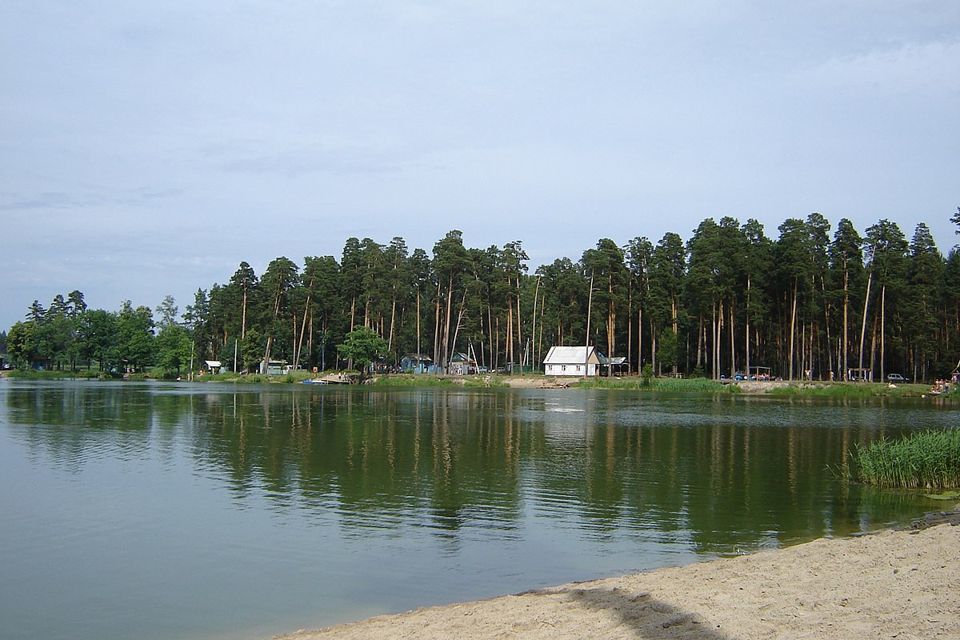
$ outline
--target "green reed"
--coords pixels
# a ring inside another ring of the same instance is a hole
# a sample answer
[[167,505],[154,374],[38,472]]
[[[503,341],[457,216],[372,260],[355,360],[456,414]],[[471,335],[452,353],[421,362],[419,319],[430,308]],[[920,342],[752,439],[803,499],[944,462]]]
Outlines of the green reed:
[[898,440],[881,439],[866,446],[858,446],[852,455],[858,479],[865,483],[885,487],[942,489],[960,487],[960,428],[943,431],[927,431],[914,434]]

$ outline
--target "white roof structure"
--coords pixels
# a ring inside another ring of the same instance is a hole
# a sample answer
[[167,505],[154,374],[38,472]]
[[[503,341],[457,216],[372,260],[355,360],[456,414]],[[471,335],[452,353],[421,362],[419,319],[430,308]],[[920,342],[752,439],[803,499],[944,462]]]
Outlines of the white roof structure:
[[213,360],[206,360],[205,363],[208,367],[215,368],[221,367],[222,365],[221,361]]
[[552,346],[548,352],[543,362],[544,365],[557,364],[585,364],[589,362],[596,364],[600,362],[594,346]]

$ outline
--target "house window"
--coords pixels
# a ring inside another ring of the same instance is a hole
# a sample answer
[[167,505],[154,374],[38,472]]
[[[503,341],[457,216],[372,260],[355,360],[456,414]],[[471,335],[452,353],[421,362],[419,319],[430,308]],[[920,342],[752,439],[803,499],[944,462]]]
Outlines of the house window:
[[566,371],[566,365],[561,365],[561,371]]

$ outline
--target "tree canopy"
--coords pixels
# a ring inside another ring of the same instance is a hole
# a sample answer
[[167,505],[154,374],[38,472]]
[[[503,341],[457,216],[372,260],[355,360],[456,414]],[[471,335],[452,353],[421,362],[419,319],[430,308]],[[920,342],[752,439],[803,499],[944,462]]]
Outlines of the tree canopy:
[[[154,308],[122,302],[118,311],[88,308],[79,289],[27,305],[25,317],[6,332],[6,351],[18,366],[65,368],[91,363],[103,369],[136,370],[158,365],[173,373],[183,369],[187,343],[197,362],[218,360],[252,370],[265,360],[282,360],[296,367],[330,368],[379,360],[396,367],[407,353],[428,357],[442,369],[461,353],[490,369],[538,366],[550,346],[593,344],[609,357],[626,356],[633,372],[648,364],[657,373],[675,369],[689,375],[722,376],[761,365],[784,377],[840,378],[859,364],[879,377],[896,370],[918,379],[942,374],[960,358],[960,258],[956,246],[943,256],[926,224],[918,223],[910,240],[894,221],[880,220],[860,233],[847,218],[834,225],[821,213],[786,219],[771,238],[757,220],[742,222],[731,216],[704,219],[686,240],[672,231],[655,241],[640,235],[623,243],[601,237],[578,258],[556,257],[531,270],[528,253],[521,239],[483,248],[465,246],[463,233],[455,229],[444,234],[429,250],[409,247],[399,235],[382,244],[371,238],[347,238],[340,255],[306,256],[301,265],[284,256],[274,258],[260,275],[245,259],[223,282],[199,288],[181,316],[176,301],[169,295]],[[374,355],[352,351],[357,339],[370,348],[376,336]],[[960,208],[950,219],[960,226]]]

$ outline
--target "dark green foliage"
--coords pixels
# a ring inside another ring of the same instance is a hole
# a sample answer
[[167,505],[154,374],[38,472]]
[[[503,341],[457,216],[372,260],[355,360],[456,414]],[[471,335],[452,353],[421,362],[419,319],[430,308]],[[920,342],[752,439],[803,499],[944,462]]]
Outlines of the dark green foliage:
[[760,366],[783,378],[843,379],[843,372],[862,362],[876,381],[895,371],[918,381],[947,376],[960,358],[960,256],[955,249],[944,260],[925,224],[918,225],[910,244],[896,224],[883,219],[861,236],[848,219],[840,220],[834,233],[826,216],[816,213],[784,221],[777,239],[766,238],[762,224],[752,219],[743,224],[731,216],[704,219],[686,243],[677,233],[667,233],[655,244],[641,235],[623,245],[603,237],[577,261],[557,257],[529,273],[527,251],[519,240],[485,248],[467,248],[460,230],[449,231],[433,245],[431,254],[396,237],[384,244],[370,238],[347,238],[340,256],[306,256],[300,266],[284,256],[274,259],[260,277],[247,262],[242,262],[226,283],[198,289],[178,324],[176,301],[169,297],[156,308],[156,321],[149,307],[125,303],[118,312],[88,308],[80,291],[55,296],[48,306],[34,300],[7,338],[8,360],[20,367],[141,371],[162,361],[157,332],[176,324],[188,332],[196,363],[210,358],[254,372],[265,358],[305,368],[330,369],[346,365],[336,348],[350,331],[362,326],[386,341],[385,366],[397,366],[406,354],[423,354],[442,369],[460,353],[491,371],[501,368],[537,369],[550,346],[591,344],[610,357],[627,356],[631,373],[649,364],[655,376],[675,370],[716,379]]
[[642,385],[646,387],[650,387],[653,376],[653,368],[651,364],[647,364],[642,367],[641,373],[641,377]]
[[157,355],[156,364],[163,369],[166,374],[179,374],[183,370],[187,370],[190,364],[193,355],[191,338],[187,328],[170,323],[162,328],[156,338],[156,347]]
[[387,343],[371,329],[364,327],[358,327],[346,335],[344,342],[337,347],[340,357],[353,363],[354,367],[364,376],[368,371],[371,364],[382,359],[387,355],[388,349]]

